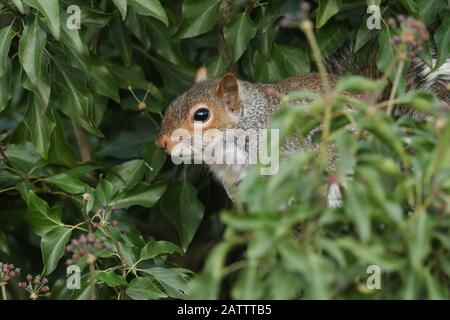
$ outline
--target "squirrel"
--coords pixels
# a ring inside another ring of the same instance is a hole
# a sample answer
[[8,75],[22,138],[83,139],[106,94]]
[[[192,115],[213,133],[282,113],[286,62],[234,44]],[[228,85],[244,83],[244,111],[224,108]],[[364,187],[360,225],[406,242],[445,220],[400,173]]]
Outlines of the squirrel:
[[[171,137],[175,130],[182,129],[193,132],[195,123],[203,130],[217,129],[222,132],[228,129],[262,129],[267,128],[271,117],[281,104],[281,96],[293,91],[304,89],[311,91],[322,97],[325,93],[319,73],[312,72],[295,76],[271,84],[253,83],[238,79],[234,74],[228,73],[220,78],[208,80],[205,68],[200,68],[196,76],[196,83],[189,89],[174,100],[166,110],[159,135],[155,142],[157,146],[164,149],[171,155],[177,143]],[[422,61],[417,59],[412,62],[410,70],[407,76],[407,89],[415,89],[433,91],[445,104],[450,104],[450,99],[447,87],[450,76],[450,58],[438,69],[433,71]],[[209,167],[212,173],[222,185],[233,202],[236,198],[237,188],[248,171],[249,164],[217,164],[211,163]],[[376,78],[379,74],[373,62],[373,68],[364,67],[362,71],[357,70],[353,60],[345,53],[324,61],[329,73],[328,80],[333,89],[343,73],[350,72],[369,77]],[[281,149],[281,153],[297,152],[316,147],[312,141],[306,141],[300,144],[290,141],[285,142]],[[329,186],[327,199],[329,207],[338,207],[342,205],[340,190],[338,185]],[[400,116],[411,112],[403,107],[397,107],[394,116]],[[182,143],[190,144],[189,148],[194,149],[200,147],[195,142],[189,141]],[[417,112],[412,111],[411,116],[419,119]]]

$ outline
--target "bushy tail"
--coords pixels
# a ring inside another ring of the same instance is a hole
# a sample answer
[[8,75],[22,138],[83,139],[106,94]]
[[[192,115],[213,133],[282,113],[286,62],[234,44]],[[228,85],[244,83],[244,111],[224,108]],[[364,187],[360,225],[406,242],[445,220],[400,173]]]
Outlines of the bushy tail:
[[[431,91],[446,104],[450,105],[450,91],[447,89],[450,82],[450,56],[438,69],[432,70],[422,59],[418,58],[412,59],[407,75],[406,88],[408,90],[417,89],[415,90]],[[373,79],[381,78],[382,74],[376,65],[377,50],[372,46],[355,54],[351,45],[347,45],[331,56],[324,59],[328,72],[340,75],[344,75],[349,73],[364,76]],[[381,98],[385,99],[389,96],[390,88],[389,86]],[[433,60],[433,66],[437,63],[435,51],[432,52]]]

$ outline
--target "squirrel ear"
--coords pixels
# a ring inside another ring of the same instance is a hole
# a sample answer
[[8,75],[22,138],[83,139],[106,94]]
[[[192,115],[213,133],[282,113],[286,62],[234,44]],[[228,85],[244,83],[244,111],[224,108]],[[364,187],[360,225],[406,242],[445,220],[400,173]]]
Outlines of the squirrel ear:
[[208,76],[206,67],[204,66],[202,66],[196,71],[194,79],[195,83],[203,82],[204,81],[208,80]]
[[232,74],[228,72],[221,80],[217,90],[216,94],[231,111],[234,111],[239,108],[240,104],[239,95],[239,88],[237,78]]

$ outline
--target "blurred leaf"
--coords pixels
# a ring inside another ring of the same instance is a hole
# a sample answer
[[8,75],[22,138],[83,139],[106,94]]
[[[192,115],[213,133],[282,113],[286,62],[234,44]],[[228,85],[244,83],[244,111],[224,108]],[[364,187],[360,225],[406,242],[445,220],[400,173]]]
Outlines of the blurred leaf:
[[43,180],[51,184],[55,185],[64,191],[70,193],[77,194],[81,194],[88,191],[87,188],[89,187],[78,179],[66,173],[61,173],[59,174],[53,175],[46,178]]
[[342,5],[341,0],[320,0],[318,10],[316,22],[316,26],[317,28],[321,28],[326,22],[340,10],[341,6]]
[[114,3],[117,8],[120,12],[122,17],[122,20],[124,20],[126,19],[127,11],[127,0],[113,0]]
[[434,40],[436,44],[437,50],[438,55],[436,63],[435,68],[436,69],[443,65],[448,58],[450,53],[450,15],[448,14],[449,10],[447,10],[444,16],[441,24],[435,32],[434,36]]
[[318,44],[323,57],[329,56],[340,48],[344,43],[347,38],[348,30],[346,26],[341,24],[336,24],[334,25],[326,26],[317,31],[316,35]]

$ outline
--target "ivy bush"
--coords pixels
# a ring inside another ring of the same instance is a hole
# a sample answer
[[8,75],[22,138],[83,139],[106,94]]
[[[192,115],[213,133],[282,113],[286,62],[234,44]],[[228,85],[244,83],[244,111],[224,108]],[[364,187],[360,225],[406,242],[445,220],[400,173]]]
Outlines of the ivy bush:
[[[397,68],[399,50],[390,41],[399,30],[386,23],[389,17],[411,16],[425,23],[433,41],[426,41],[420,56],[431,65],[430,42],[436,47],[436,66],[442,65],[450,54],[450,10],[446,0],[358,1],[325,0],[311,1],[314,34],[322,57],[330,56],[351,41],[354,54],[377,45],[377,66],[392,82],[400,72],[396,104],[407,104],[432,115],[436,121],[413,121],[408,118],[393,119],[373,98],[386,83],[354,76],[344,77],[330,97],[318,100],[307,111],[294,100],[311,93],[300,91],[284,98],[284,107],[273,117],[272,126],[280,128],[283,139],[293,134],[303,135],[323,121],[323,114],[329,111],[329,133],[322,137],[322,145],[334,144],[338,158],[334,173],[329,172],[317,151],[290,155],[275,176],[261,180],[257,168],[249,174],[240,188],[238,204],[231,204],[220,187],[201,166],[176,166],[153,144],[165,106],[192,84],[196,69],[205,64],[211,78],[229,71],[254,82],[269,82],[316,69],[311,49],[297,22],[305,18],[298,1],[220,0],[161,1],[157,0],[0,0],[0,230],[1,294],[2,298],[106,299],[223,298],[246,299],[357,298],[449,298],[450,258],[450,117],[433,94],[403,90],[407,68]],[[345,183],[343,208],[328,209],[322,195],[330,181]],[[367,29],[367,5],[379,4],[383,19],[380,29]],[[381,290],[369,290],[366,285],[368,267],[374,265],[381,270]],[[347,101],[343,91],[358,91],[370,98]],[[359,112],[344,112],[342,106],[350,102]],[[80,270],[80,289],[74,287],[76,270]],[[356,128],[354,132],[345,129],[349,123]],[[292,204],[281,212],[286,202]]]

